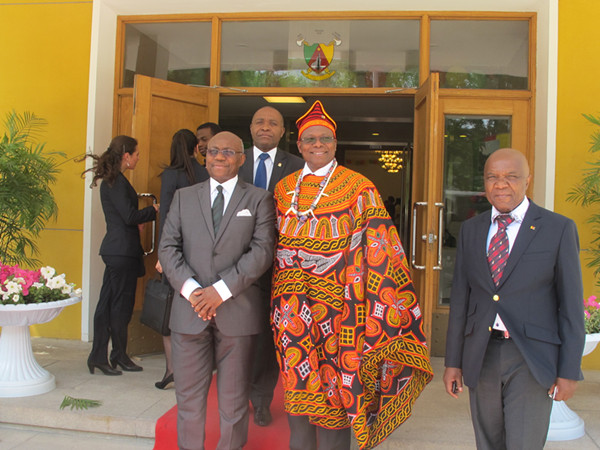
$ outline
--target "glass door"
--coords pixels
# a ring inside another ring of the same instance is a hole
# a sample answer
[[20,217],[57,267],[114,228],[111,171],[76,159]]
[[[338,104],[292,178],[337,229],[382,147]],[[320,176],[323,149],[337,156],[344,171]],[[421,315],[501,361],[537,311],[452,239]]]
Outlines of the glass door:
[[483,186],[483,167],[486,159],[494,150],[505,147],[511,147],[523,152],[533,168],[533,149],[531,143],[534,130],[530,126],[530,98],[527,94],[515,95],[513,99],[499,98],[488,91],[461,97],[457,90],[447,89],[437,89],[437,74],[432,73],[429,80],[422,85],[415,99],[415,139],[413,185],[413,219],[411,241],[411,267],[420,303],[423,309],[425,329],[433,356],[442,356],[444,352],[452,281],[457,241],[460,227],[465,220],[490,208],[485,196]]

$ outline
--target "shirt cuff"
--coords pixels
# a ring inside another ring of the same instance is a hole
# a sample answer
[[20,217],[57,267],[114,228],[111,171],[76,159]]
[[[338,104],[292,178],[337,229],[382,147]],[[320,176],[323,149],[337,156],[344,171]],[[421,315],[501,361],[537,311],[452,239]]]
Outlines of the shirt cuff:
[[213,286],[223,301],[225,301],[232,297],[232,294],[228,288],[223,280],[218,280]]
[[194,290],[203,287],[193,278],[188,278],[184,283],[182,287],[180,292],[182,296],[188,300]]

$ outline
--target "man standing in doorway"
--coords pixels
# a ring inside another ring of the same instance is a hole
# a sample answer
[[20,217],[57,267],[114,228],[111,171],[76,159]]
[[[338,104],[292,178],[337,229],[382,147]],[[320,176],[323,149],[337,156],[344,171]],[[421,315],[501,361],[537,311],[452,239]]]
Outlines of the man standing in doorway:
[[216,360],[218,401],[220,420],[220,438],[216,449],[241,449],[247,442],[249,410],[249,381],[257,334],[263,330],[262,306],[263,299],[257,280],[272,265],[275,240],[273,201],[270,193],[239,180],[238,171],[245,159],[242,140],[230,132],[221,132],[210,140],[207,152],[207,169],[211,179],[176,191],[160,240],[159,258],[165,274],[178,295],[173,300],[170,322],[174,376],[178,409],[177,428],[179,449],[204,449],[207,396],[212,377],[213,364]]
[[298,148],[306,163],[303,169],[284,178],[275,189],[277,220],[279,235],[273,281],[272,321],[285,395],[285,407],[290,425],[290,450],[346,450],[350,448],[352,428],[360,448],[371,448],[377,445],[410,416],[412,404],[433,376],[422,330],[422,315],[411,280],[406,258],[397,232],[373,183],[360,174],[338,165],[336,159],[336,125],[318,100],[298,122]]
[[[240,170],[240,177],[245,181],[273,193],[275,185],[284,177],[302,168],[305,163],[302,159],[278,148],[278,144],[285,132],[283,117],[279,111],[274,108],[267,106],[256,111],[250,124],[253,146],[245,150],[246,160]],[[272,271],[268,270],[261,278],[259,283],[261,287],[264,299],[263,306],[264,331],[259,335],[253,368],[250,398],[254,411],[254,422],[260,426],[266,426],[270,424],[272,419],[270,408],[273,397],[273,393],[278,379],[279,369],[276,358],[272,332],[269,322]]]
[[582,379],[581,366],[582,351],[585,339],[582,284],[577,230],[573,221],[536,205],[525,196],[531,179],[527,160],[520,151],[504,148],[491,154],[484,167],[485,194],[493,209],[465,221],[460,232],[450,303],[450,312],[447,336],[444,381],[446,391],[455,398],[463,389],[463,381],[469,388],[471,412],[478,449],[543,449],[546,439],[553,400],[567,400],[573,395],[578,381]]

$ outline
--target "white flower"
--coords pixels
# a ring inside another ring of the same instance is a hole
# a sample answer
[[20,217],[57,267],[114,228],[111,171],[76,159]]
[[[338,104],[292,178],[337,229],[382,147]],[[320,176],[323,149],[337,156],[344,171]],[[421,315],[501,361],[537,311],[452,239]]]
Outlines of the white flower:
[[73,293],[77,296],[81,296],[82,294],[82,290],[81,288],[77,288]]
[[19,295],[15,294],[12,297],[13,301],[16,303],[18,302],[20,298]]
[[16,283],[16,282],[11,280],[5,283],[5,286],[9,294],[16,294],[20,293],[22,289],[20,284]]
[[7,301],[9,299],[10,295],[7,293],[3,293],[2,297],[3,301]]
[[34,282],[32,285],[32,287],[38,288],[38,289],[44,286],[44,284],[38,282]]
[[20,277],[16,277],[12,280],[19,284],[24,285],[26,283],[24,278]]
[[67,284],[61,288],[61,293],[66,294],[70,294],[72,290],[72,286]]
[[40,271],[43,277],[47,280],[48,280],[53,277],[56,271],[55,270],[55,269],[50,266],[46,266],[41,268]]
[[50,288],[51,289],[61,289],[66,283],[65,279],[59,276],[52,278],[47,281],[46,286]]

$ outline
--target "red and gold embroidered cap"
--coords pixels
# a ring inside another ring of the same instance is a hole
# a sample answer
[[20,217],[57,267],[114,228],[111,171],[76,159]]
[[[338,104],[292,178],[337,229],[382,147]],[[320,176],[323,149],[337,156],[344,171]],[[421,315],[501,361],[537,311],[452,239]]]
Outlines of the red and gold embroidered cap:
[[310,126],[324,126],[330,129],[333,133],[334,137],[336,137],[336,131],[337,127],[336,123],[325,111],[321,102],[317,100],[306,113],[297,120],[296,123],[298,130],[298,138],[299,140],[303,132]]

